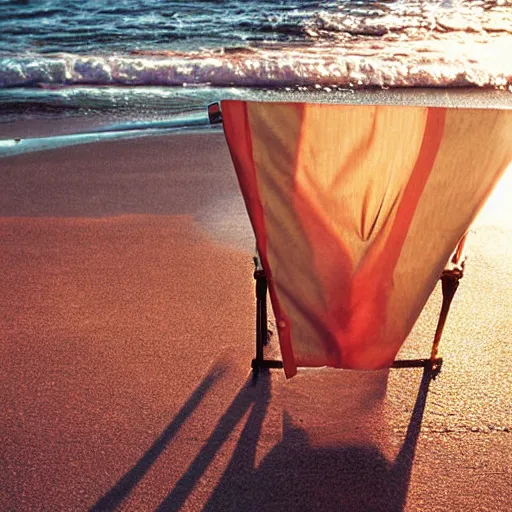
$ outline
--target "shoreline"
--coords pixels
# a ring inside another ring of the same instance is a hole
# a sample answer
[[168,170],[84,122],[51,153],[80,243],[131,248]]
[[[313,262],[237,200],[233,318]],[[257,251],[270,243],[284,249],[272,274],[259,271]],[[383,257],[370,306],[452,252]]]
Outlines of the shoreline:
[[[0,123],[0,158],[36,151],[102,141],[164,135],[174,133],[217,133],[221,127],[209,125],[206,101],[202,109],[196,105],[193,110],[187,110],[187,104],[183,104],[181,114],[178,109],[178,103],[174,103],[174,112],[166,112],[161,105],[156,110],[149,107],[141,113],[140,106],[134,105],[132,109],[118,111],[112,107],[93,110],[99,88],[84,87],[85,91],[95,91],[91,105],[92,112],[83,111],[72,115],[64,110],[60,116],[54,115],[44,118],[44,110],[40,115],[33,113],[34,118],[9,119]],[[302,102],[355,105],[383,105],[491,109],[512,109],[512,91],[470,88],[434,88],[428,89],[404,88],[324,91],[320,90],[295,91],[258,89],[222,89],[222,97],[216,88],[211,88],[211,102],[227,99],[238,99],[252,101],[285,102]],[[118,88],[106,86],[105,90],[117,89],[137,91],[139,104],[141,88],[150,96],[163,88],[133,87]],[[62,94],[80,89],[80,87],[62,88]],[[38,97],[45,91],[35,90]],[[178,95],[182,88],[175,88]]]

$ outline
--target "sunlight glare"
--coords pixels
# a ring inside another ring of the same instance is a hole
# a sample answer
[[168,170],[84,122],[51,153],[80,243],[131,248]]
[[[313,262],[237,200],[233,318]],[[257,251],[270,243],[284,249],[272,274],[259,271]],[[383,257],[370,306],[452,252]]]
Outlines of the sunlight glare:
[[485,225],[489,225],[512,228],[512,161],[484,206],[473,223],[473,227]]

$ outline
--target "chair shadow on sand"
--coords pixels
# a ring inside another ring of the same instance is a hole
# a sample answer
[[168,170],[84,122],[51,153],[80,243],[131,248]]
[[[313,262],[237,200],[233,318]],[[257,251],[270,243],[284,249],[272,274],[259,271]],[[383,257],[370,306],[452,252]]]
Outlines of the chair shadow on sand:
[[[282,438],[256,467],[256,450],[271,397],[271,377],[265,371],[245,384],[221,418],[212,434],[176,484],[159,506],[157,511],[177,511],[181,509],[219,450],[248,411],[250,412],[231,459],[221,479],[202,511],[272,511],[276,510],[327,511],[402,511],[405,505],[414,458],[432,373],[425,367],[404,442],[394,461],[389,461],[377,447],[341,443],[336,446],[316,447],[312,445],[305,430],[293,424],[284,412]],[[205,378],[174,420],[135,466],[106,494],[92,507],[90,511],[113,510],[128,496],[163,450],[169,445],[176,432],[198,405],[207,389],[220,375],[216,370]]]

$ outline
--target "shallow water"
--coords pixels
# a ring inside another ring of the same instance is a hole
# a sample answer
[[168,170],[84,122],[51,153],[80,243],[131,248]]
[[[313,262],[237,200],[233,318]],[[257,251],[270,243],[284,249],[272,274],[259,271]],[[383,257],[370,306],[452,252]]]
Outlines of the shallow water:
[[203,108],[207,103],[226,97],[254,97],[255,89],[310,94],[320,91],[328,93],[359,89],[474,87],[506,90],[512,88],[512,61],[508,58],[512,44],[512,0],[397,0],[391,1],[323,0],[247,0],[158,1],[125,0],[114,3],[98,0],[75,2],[67,0],[0,0],[0,122],[22,119],[93,115],[108,112],[110,117],[159,120],[175,114]]

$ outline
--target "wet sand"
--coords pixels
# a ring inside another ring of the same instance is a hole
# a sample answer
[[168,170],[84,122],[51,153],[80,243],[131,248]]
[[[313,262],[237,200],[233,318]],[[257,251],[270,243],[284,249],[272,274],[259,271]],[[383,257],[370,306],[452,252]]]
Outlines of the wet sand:
[[[253,510],[435,510],[507,510],[511,507],[512,451],[510,346],[512,225],[498,220],[499,206],[470,235],[468,269],[455,299],[441,347],[445,362],[440,376],[432,382],[418,369],[365,372],[305,370],[287,383],[279,370],[253,380],[249,369],[254,339],[254,295],[252,277],[252,235],[222,133],[177,135],[84,145],[1,159],[0,174],[0,285],[3,297],[0,313],[0,397],[4,406],[0,417],[0,510],[18,510]],[[440,302],[436,289],[399,358],[428,357]],[[268,351],[278,357],[276,339]]]

